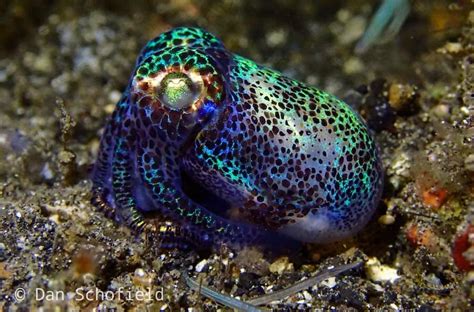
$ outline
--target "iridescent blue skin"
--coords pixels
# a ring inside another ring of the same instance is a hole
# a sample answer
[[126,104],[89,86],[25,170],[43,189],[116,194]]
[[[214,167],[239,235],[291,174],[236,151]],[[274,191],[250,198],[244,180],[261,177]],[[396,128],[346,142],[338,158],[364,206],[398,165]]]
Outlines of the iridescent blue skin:
[[173,231],[199,245],[242,244],[273,244],[278,236],[305,242],[327,243],[353,235],[367,223],[376,208],[382,189],[382,168],[376,145],[362,119],[346,104],[329,94],[287,77],[228,51],[216,37],[199,28],[176,28],[153,39],[142,50],[125,91],[105,129],[93,175],[93,203],[107,212],[117,220],[138,229],[159,232]]

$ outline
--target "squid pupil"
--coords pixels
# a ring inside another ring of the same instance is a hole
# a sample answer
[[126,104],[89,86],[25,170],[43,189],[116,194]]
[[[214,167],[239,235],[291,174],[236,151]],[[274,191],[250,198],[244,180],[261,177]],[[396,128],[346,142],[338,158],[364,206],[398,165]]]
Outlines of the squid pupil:
[[196,86],[190,78],[186,74],[182,73],[170,73],[163,78],[159,86],[158,95],[159,93],[160,100],[169,106],[180,109],[191,105],[199,94],[198,86]]

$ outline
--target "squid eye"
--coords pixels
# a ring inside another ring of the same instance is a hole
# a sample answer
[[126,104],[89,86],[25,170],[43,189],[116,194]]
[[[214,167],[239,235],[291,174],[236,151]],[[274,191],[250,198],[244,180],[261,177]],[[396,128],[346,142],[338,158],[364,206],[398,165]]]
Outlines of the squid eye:
[[157,93],[160,101],[164,104],[172,108],[179,109],[190,106],[198,100],[202,94],[203,86],[202,78],[197,75],[189,76],[186,74],[179,72],[174,72],[166,75],[158,86]]

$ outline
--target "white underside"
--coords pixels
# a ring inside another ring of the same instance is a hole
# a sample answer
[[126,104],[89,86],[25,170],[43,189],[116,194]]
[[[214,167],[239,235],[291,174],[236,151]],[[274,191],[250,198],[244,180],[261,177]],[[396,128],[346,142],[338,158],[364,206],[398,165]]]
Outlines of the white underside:
[[320,209],[316,214],[310,213],[304,217],[296,219],[294,223],[285,225],[279,229],[279,232],[291,237],[299,241],[311,243],[322,243],[320,244],[330,243],[350,236],[355,233],[362,224],[360,223],[349,229],[337,229],[337,227],[328,216],[326,211]]

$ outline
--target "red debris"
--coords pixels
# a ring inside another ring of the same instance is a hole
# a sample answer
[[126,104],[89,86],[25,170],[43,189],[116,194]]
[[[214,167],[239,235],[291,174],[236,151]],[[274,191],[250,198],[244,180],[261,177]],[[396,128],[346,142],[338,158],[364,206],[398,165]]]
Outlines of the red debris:
[[436,210],[440,208],[446,201],[448,197],[449,193],[447,189],[439,184],[441,183],[435,179],[432,175],[427,172],[421,172],[417,173],[415,179],[417,192],[421,199],[424,205],[432,209]]
[[469,240],[469,236],[474,234],[474,225],[469,224],[465,230],[455,237],[454,244],[452,250],[452,255],[455,265],[462,271],[469,271],[474,269],[474,263],[470,262],[463,254],[470,248],[473,247],[473,242]]
[[448,195],[448,191],[445,189],[440,187],[434,186],[422,192],[423,203],[427,206],[433,209],[438,209],[443,205],[446,200]]
[[425,226],[420,226],[415,223],[408,225],[405,235],[407,239],[411,244],[414,247],[424,246],[430,250],[435,246],[437,241],[437,237],[429,227]]

